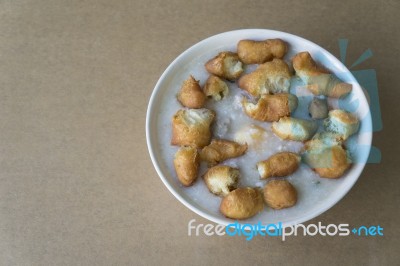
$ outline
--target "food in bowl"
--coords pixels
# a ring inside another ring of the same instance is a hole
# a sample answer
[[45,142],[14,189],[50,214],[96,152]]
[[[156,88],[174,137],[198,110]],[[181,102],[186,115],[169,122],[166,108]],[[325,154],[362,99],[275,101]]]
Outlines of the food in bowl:
[[237,188],[238,183],[240,175],[239,169],[225,165],[218,165],[208,169],[203,178],[210,192],[216,195],[221,196],[225,196],[231,191]]
[[291,183],[286,180],[273,180],[268,182],[263,191],[265,201],[267,205],[271,208],[278,210],[291,207],[296,204],[297,200],[297,192],[295,188]]
[[241,77],[238,82],[238,86],[242,89],[246,91],[254,97],[258,97],[264,94],[287,93],[289,92],[291,75],[289,67],[285,61],[280,59],[275,59],[271,61],[258,66],[256,70]]
[[225,81],[224,81],[220,78],[214,75],[210,75],[210,77],[208,78],[204,87],[204,92],[207,97],[211,98],[216,101],[220,101],[221,100],[228,95],[229,91],[229,89]]
[[240,144],[233,141],[220,139],[218,140],[212,140],[210,144],[201,150],[201,158],[208,163],[209,166],[212,166],[229,159],[241,156],[247,151],[247,144]]
[[220,209],[221,213],[225,215],[226,217],[234,219],[244,219],[249,218],[255,215],[261,211],[264,207],[262,192],[257,188],[246,187],[244,188],[238,188],[234,190],[224,197],[221,202]]
[[245,97],[242,102],[244,111],[251,118],[259,121],[268,122],[278,121],[279,119],[286,116],[290,116],[290,113],[294,111],[297,107],[298,101],[296,96],[292,94],[286,93],[282,93],[278,94],[263,94],[258,100],[256,104],[254,104],[248,101]]
[[308,85],[308,89],[315,95],[321,95],[335,98],[339,98],[344,96],[351,92],[352,88],[351,84],[343,82],[334,75],[324,68],[320,66],[318,66],[311,56],[309,52],[301,52],[296,54],[292,61],[293,61],[293,67],[295,70],[297,75],[302,79],[304,83]]
[[206,96],[202,90],[197,79],[196,81],[193,76],[191,76],[186,80],[185,80],[177,96],[178,101],[185,107],[197,109],[195,108],[202,108],[204,105],[206,100]]
[[244,64],[261,64],[270,61],[274,58],[283,58],[288,50],[288,46],[283,40],[279,39],[269,39],[260,41],[252,40],[240,40],[237,45],[237,49],[239,58]]
[[[321,133],[314,137],[318,129],[317,118],[326,117],[327,108],[326,99],[314,98],[309,107],[311,120],[290,117],[298,106],[298,98],[289,92],[292,75],[287,63],[282,59],[286,53],[288,45],[281,40],[265,40],[260,42],[249,40],[241,40],[238,44],[238,53],[227,51],[221,52],[205,64],[205,68],[210,74],[202,91],[198,81],[191,75],[183,84],[177,99],[186,109],[181,109],[173,116],[171,145],[182,146],[175,156],[174,163],[178,180],[185,186],[191,186],[198,178],[199,160],[206,162],[209,168],[203,178],[210,192],[218,196],[224,196],[220,205],[221,213],[231,219],[244,219],[252,217],[264,208],[260,198],[264,198],[268,206],[274,209],[290,208],[297,203],[297,192],[293,185],[286,180],[273,180],[267,183],[264,190],[249,187],[243,188],[238,187],[240,172],[238,168],[218,164],[230,159],[242,156],[248,149],[247,141],[240,143],[225,139],[213,139],[210,127],[213,121],[218,118],[214,111],[204,108],[206,96],[224,104],[221,100],[227,95],[229,90],[223,78],[231,82],[239,78],[237,86],[245,92],[241,100],[243,111],[250,119],[263,122],[272,122],[271,131],[281,139],[300,142],[308,141],[303,151],[305,163],[322,178],[340,178],[351,165],[347,151],[342,147],[343,141],[358,131],[359,125],[357,117],[341,109],[331,110],[324,122],[325,130],[332,133]],[[352,85],[342,81],[317,64],[308,52],[299,52],[293,58],[293,69],[314,95],[339,98],[351,93]],[[276,177],[283,177],[293,174],[298,169],[301,162],[301,156],[297,153],[285,151],[274,154],[266,160],[260,161],[256,164],[261,179]],[[255,70],[241,76],[244,64],[260,64]],[[337,139],[341,140],[333,144]]]
[[287,176],[294,173],[298,168],[301,162],[301,158],[298,154],[291,152],[281,152],[276,154],[275,154],[267,159],[268,160],[262,161],[257,163],[257,169],[260,175],[260,178],[263,179],[271,177],[282,177]]
[[[360,121],[360,130],[341,143],[347,152],[351,154],[352,164],[339,179],[322,178],[304,162],[305,142],[281,139],[271,130],[272,123],[252,119],[243,110],[243,98],[256,105],[258,98],[239,88],[237,79],[232,81],[219,77],[228,87],[228,93],[216,101],[212,96],[208,96],[203,108],[213,111],[215,116],[210,126],[211,140],[228,140],[247,145],[248,149],[243,155],[220,162],[216,166],[227,166],[238,169],[240,173],[237,187],[263,188],[269,180],[288,180],[298,190],[298,200],[292,207],[276,210],[266,205],[258,214],[246,219],[246,223],[273,223],[282,222],[284,226],[306,221],[325,211],[332,206],[348,192],[362,171],[367,154],[359,152],[355,145],[370,144],[372,134],[370,132],[371,125],[367,101],[358,83],[347,69],[335,58],[319,46],[301,38],[290,34],[267,30],[240,30],[214,36],[197,44],[181,55],[167,68],[155,87],[149,106],[146,131],[150,154],[155,167],[165,185],[178,200],[198,214],[214,222],[227,225],[232,221],[220,212],[221,197],[210,192],[203,178],[199,178],[188,187],[180,184],[174,169],[173,161],[174,155],[179,149],[180,145],[169,146],[172,138],[171,119],[180,109],[188,110],[177,101],[176,97],[184,81],[192,75],[203,89],[207,80],[211,75],[204,67],[205,63],[223,51],[237,52],[235,44],[244,39],[261,41],[267,39],[279,38],[288,44],[289,49],[283,59],[288,65],[291,73],[289,93],[298,97],[298,107],[290,114],[291,118],[307,120],[316,122],[318,126],[317,134],[325,131],[322,118],[310,119],[308,108],[312,98],[325,99],[329,110],[339,109],[350,110]],[[294,56],[303,51],[308,51],[318,66],[322,66],[341,80],[352,85],[353,89],[347,99],[342,102],[336,98],[319,95],[313,95],[304,82],[293,73],[291,60]],[[291,152],[301,155],[302,161],[295,172],[284,177],[261,179],[256,167],[257,163],[280,152]],[[207,162],[201,161],[197,177],[203,177],[210,167]],[[244,71],[239,78],[254,71],[258,66],[243,64]],[[360,105],[355,108],[350,107],[356,98]],[[203,148],[198,148],[199,154]]]
[[228,80],[232,81],[238,78],[242,73],[244,71],[242,62],[239,59],[238,55],[236,53],[225,51],[220,53],[214,58],[209,60],[205,65],[205,67],[209,73]]
[[211,139],[211,130],[210,126],[213,121],[215,116],[214,112],[208,109],[203,108],[201,109],[181,109],[173,116],[172,121],[172,135],[171,144],[179,146],[190,146],[198,148],[202,148],[210,143]]
[[271,127],[273,132],[279,137],[285,140],[300,141],[305,141],[311,139],[312,137],[318,129],[318,125],[315,121],[290,117],[286,116],[281,118],[277,122],[273,122]]

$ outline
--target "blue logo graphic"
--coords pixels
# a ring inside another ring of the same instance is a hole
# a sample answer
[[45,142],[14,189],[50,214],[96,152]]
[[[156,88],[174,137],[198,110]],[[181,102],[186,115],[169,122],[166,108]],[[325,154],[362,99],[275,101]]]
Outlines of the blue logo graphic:
[[[350,71],[345,73],[337,73],[338,78],[343,79],[351,73],[359,83],[369,103],[369,110],[361,114],[360,120],[361,126],[359,132],[362,133],[372,128],[372,132],[381,131],[383,127],[382,122],[378,90],[378,85],[376,72],[374,69],[354,70],[350,70],[354,67],[360,65],[360,64],[373,56],[371,49],[366,49],[356,61],[349,66],[347,66]],[[378,148],[370,145],[357,143],[357,139],[353,136],[346,141],[346,147],[350,154],[353,162],[372,163],[381,163],[381,153]],[[360,106],[360,102],[355,93],[351,93],[348,95],[337,100],[338,108],[351,112],[355,112],[359,110]],[[295,86],[293,89],[298,98],[299,103],[294,115],[303,116],[308,115],[308,106],[314,96],[309,94],[301,96],[301,93],[298,93],[301,86]],[[340,59],[343,64],[346,65],[346,59],[348,43],[347,39],[339,39]],[[313,56],[323,61],[327,60],[323,55],[318,53]],[[293,81],[295,83],[299,81],[296,77]],[[368,151],[370,151],[368,156],[367,158]],[[369,118],[371,115],[371,121]]]
[[383,236],[383,228],[379,225],[375,226],[371,226],[367,227],[365,226],[361,226],[357,228],[354,228],[351,230],[354,235],[361,236]]
[[[366,69],[364,70],[351,70],[351,73],[356,79],[361,86],[369,101],[369,110],[372,120],[372,128],[373,132],[381,131],[383,127],[382,122],[378,90],[377,77],[375,69]],[[381,163],[381,153],[379,149],[373,146],[369,147],[366,147],[362,145],[358,145],[355,147],[354,139],[350,139],[348,145],[353,149],[357,149],[357,153],[365,153],[370,147],[371,149],[367,162],[368,163]],[[346,97],[339,102],[340,107],[354,113],[358,108],[358,100],[351,97]],[[346,66],[346,58],[348,43],[348,39],[339,39],[340,57],[342,63]],[[360,64],[373,56],[371,49],[366,49],[361,55],[349,68],[350,69]],[[361,123],[366,122],[362,120]]]

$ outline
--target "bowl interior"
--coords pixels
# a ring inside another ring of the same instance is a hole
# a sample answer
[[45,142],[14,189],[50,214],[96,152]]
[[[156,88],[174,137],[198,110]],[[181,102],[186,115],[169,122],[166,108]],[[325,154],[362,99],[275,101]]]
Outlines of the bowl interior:
[[[352,187],[360,175],[367,160],[372,139],[372,123],[367,100],[362,89],[350,71],[335,57],[321,47],[309,41],[294,35],[278,31],[258,29],[248,29],[228,32],[216,35],[206,39],[189,48],[174,60],[164,72],[157,83],[152,94],[147,111],[146,126],[147,143],[151,158],[155,168],[162,181],[175,197],[186,206],[199,215],[214,222],[226,225],[234,221],[226,218],[218,211],[220,199],[209,192],[201,180],[197,180],[195,188],[186,188],[179,184],[173,169],[173,158],[176,148],[168,145],[171,134],[171,116],[181,107],[174,98],[182,83],[189,75],[195,72],[197,78],[204,82],[208,75],[203,67],[205,62],[220,51],[227,50],[235,51],[237,42],[242,39],[251,39],[258,40],[274,38],[279,38],[289,43],[290,52],[284,59],[289,59],[299,51],[309,51],[315,60],[327,67],[342,80],[353,85],[353,91],[346,99],[344,108],[350,109],[357,114],[361,121],[360,132],[348,141],[355,162],[349,171],[342,177],[336,180],[323,180],[329,188],[325,196],[311,199],[313,203],[306,208],[297,208],[278,211],[267,210],[252,218],[241,222],[246,223],[256,223],[261,222],[265,224],[282,222],[283,226],[287,226],[304,222],[317,216],[337,203]],[[206,196],[210,200],[203,200]]]

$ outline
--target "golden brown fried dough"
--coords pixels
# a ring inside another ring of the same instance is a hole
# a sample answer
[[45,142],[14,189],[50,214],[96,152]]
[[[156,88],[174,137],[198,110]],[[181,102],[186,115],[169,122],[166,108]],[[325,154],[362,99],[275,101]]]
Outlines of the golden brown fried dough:
[[220,195],[225,196],[232,190],[237,188],[237,184],[239,180],[240,172],[239,174],[239,169],[228,166],[223,165],[219,165],[213,167],[209,169],[203,177],[206,184],[210,192],[216,195]]
[[230,192],[227,196],[222,199],[220,206],[220,212],[224,215],[229,218],[236,219],[244,219],[252,217],[258,213],[264,208],[264,204],[262,194],[258,189],[254,188],[247,187],[245,188],[239,188]]
[[274,58],[279,58],[279,59],[283,58],[287,51],[287,44],[280,39],[268,39],[263,41],[245,40],[240,40],[237,46],[238,55],[241,61],[246,64],[261,64],[270,61]]
[[281,209],[291,207],[296,204],[297,200],[297,192],[294,186],[289,182],[285,180],[273,180],[268,182],[264,189],[264,199],[268,206],[274,209]]
[[334,110],[331,110],[328,115],[329,117],[328,118],[324,120],[324,126],[327,131],[329,131],[333,132],[342,136],[345,141],[348,137],[349,137],[357,132],[359,128],[360,123],[358,119],[355,115],[344,110],[338,109]]
[[228,159],[238,157],[242,155],[246,152],[247,148],[247,144],[242,145],[233,141],[225,140],[212,140],[210,144],[202,149],[201,154],[201,159],[208,162],[210,166],[212,166],[221,162]]
[[334,75],[330,73],[326,70],[318,67],[316,63],[308,52],[301,52],[296,54],[292,60],[293,62],[293,66],[295,70],[297,75],[308,85],[307,88],[315,95],[324,95],[329,97],[338,98],[342,97],[350,93],[352,89],[352,85],[348,83],[343,82]]
[[269,95],[262,95],[257,104],[249,103],[245,97],[242,103],[245,113],[250,117],[256,120],[261,121],[266,121],[270,122],[277,121],[281,118],[286,116],[290,116],[291,112],[293,112],[297,107],[298,100],[296,96],[292,94],[282,93],[283,94]]
[[319,125],[314,121],[295,118],[289,117],[284,117],[280,118],[278,122],[273,122],[272,127],[272,131],[278,136],[282,139],[286,140],[303,141],[311,139],[315,133]]
[[232,52],[220,52],[217,56],[210,60],[205,64],[205,67],[208,72],[217,76],[231,81],[235,80],[242,74],[243,70],[243,65],[239,58],[237,54]]
[[351,165],[351,161],[348,157],[346,150],[340,145],[338,145],[323,147],[320,149],[316,148],[315,143],[312,145],[307,145],[305,146],[307,150],[303,157],[305,162],[316,172],[322,177],[329,178],[337,178],[341,177],[344,173]]
[[172,135],[171,144],[178,146],[190,146],[198,148],[201,148],[209,144],[211,139],[211,131],[210,126],[214,119],[215,115],[213,111],[204,108],[202,109],[197,109],[179,110],[174,116],[172,120]]
[[198,174],[198,170],[200,162],[200,157],[197,151],[197,149],[189,146],[184,146],[186,147],[181,147],[175,155],[174,162],[174,166],[179,180],[184,186],[188,186],[192,185],[197,178]]
[[278,59],[273,59],[273,61],[267,62],[258,66],[256,70],[248,74],[241,77],[238,82],[238,86],[252,95],[258,97],[263,94],[288,93],[290,86],[290,80],[291,74],[288,66],[284,60]]
[[202,108],[204,105],[206,100],[206,96],[201,89],[200,85],[198,80],[195,80],[193,76],[191,76],[186,80],[185,80],[177,96],[178,101],[184,106],[190,108]]
[[314,135],[312,139],[305,142],[304,147],[304,151],[308,152],[317,153],[321,153],[325,148],[329,148],[333,146],[340,145],[342,145],[344,140],[342,136],[333,132],[322,131]]
[[208,97],[212,97],[215,101],[219,101],[221,100],[228,95],[229,91],[229,89],[227,85],[223,80],[218,77],[214,75],[210,75],[210,76],[207,80],[205,85],[203,89],[206,96]]
[[281,177],[289,175],[295,172],[298,168],[300,164],[301,158],[298,154],[290,152],[281,152],[276,154],[275,154],[264,161],[257,163],[257,169],[259,173],[261,178],[263,179],[271,177]]

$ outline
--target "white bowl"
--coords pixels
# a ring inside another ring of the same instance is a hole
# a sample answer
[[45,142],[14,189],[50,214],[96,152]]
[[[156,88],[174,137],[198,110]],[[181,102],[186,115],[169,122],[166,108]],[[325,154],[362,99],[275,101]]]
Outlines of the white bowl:
[[[261,222],[265,224],[281,222],[284,227],[305,222],[321,214],[336,204],[351,188],[359,177],[367,161],[372,140],[372,123],[367,100],[362,89],[350,71],[335,57],[315,43],[294,35],[277,31],[261,29],[248,29],[226,32],[210,37],[192,46],[176,58],[168,67],[158,81],[151,96],[147,112],[146,123],[146,133],[148,149],[154,166],[162,181],[169,190],[180,202],[199,215],[216,223],[227,225],[234,221],[224,217],[215,205],[211,206],[201,204],[195,199],[206,195],[194,195],[187,192],[187,188],[181,186],[177,180],[172,164],[173,158],[173,153],[166,153],[165,143],[166,137],[170,136],[171,129],[170,122],[172,117],[167,110],[170,104],[176,105],[175,110],[180,108],[173,99],[181,84],[192,68],[201,69],[205,61],[210,58],[210,51],[214,54],[223,50],[235,50],[237,42],[242,39],[251,39],[258,40],[274,38],[279,38],[289,43],[292,54],[302,51],[309,51],[316,60],[326,66],[341,79],[353,84],[353,90],[349,98],[358,100],[359,105],[355,112],[362,120],[359,133],[354,138],[355,143],[362,145],[362,149],[355,150],[357,161],[345,175],[339,179],[332,181],[332,192],[326,197],[315,201],[315,205],[300,212],[290,213],[286,215],[278,215],[279,219],[274,218],[274,212],[264,212],[250,219],[241,222],[254,223]],[[198,74],[205,78],[206,72]]]

